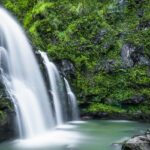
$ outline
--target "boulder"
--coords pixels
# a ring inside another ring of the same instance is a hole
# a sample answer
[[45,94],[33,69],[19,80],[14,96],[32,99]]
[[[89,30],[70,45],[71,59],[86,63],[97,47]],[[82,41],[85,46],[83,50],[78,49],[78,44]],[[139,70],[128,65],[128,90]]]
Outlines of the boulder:
[[150,150],[150,133],[146,133],[145,135],[136,136],[130,139],[125,142],[124,143],[122,146],[122,150]]

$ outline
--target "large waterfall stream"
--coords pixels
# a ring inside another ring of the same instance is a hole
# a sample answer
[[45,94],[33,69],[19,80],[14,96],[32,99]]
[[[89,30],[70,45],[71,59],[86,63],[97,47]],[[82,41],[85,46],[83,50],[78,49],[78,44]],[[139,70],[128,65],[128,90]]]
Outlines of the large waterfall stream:
[[40,71],[31,47],[22,29],[16,22],[4,9],[0,8],[0,22],[0,46],[5,48],[5,55],[7,55],[5,58],[8,65],[8,72],[5,72],[6,69],[1,68],[4,70],[3,75],[5,84],[9,93],[13,99],[14,103],[19,106],[17,110],[18,117],[18,124],[20,128],[20,132],[22,137],[30,137],[45,131],[49,128],[54,125],[54,119],[53,119],[51,106],[49,102],[49,98],[46,91]]
[[[51,101],[49,96],[40,71],[38,64],[34,55],[31,47],[27,39],[23,30],[8,12],[2,8],[0,8],[0,48],[1,64],[0,68],[2,77],[7,90],[11,98],[14,103],[16,110],[18,126],[20,131],[21,138],[26,138],[33,137],[47,131],[49,129],[55,125],[55,120],[56,120],[58,125],[64,123],[61,101],[63,101],[63,98],[60,99],[59,94],[57,88],[57,80],[59,80],[59,74],[53,63],[49,62],[48,58],[45,54],[41,52],[41,56],[42,55],[45,62],[50,79],[54,104],[55,108],[55,113],[54,112],[52,106]],[[56,114],[56,119],[53,115]]]

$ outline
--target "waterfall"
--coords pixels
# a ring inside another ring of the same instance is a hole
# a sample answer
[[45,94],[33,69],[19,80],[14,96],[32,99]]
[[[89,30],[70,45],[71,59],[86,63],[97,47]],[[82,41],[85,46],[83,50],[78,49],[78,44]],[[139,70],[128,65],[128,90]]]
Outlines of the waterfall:
[[[56,120],[58,125],[63,123],[64,121],[65,123],[65,115],[67,118],[66,120],[78,120],[79,118],[78,108],[75,95],[74,94],[72,91],[70,86],[66,78],[61,78],[61,77],[57,68],[54,63],[51,62],[48,57],[46,53],[44,52],[39,51],[40,54],[43,60],[45,67],[47,71],[51,88],[50,91],[53,98],[54,105],[56,116]],[[63,95],[63,98],[61,92],[62,91],[67,94],[67,102],[64,101],[66,101]],[[70,107],[67,109],[69,110],[64,112],[64,110],[67,108],[65,107]],[[65,86],[62,85],[65,84]],[[62,90],[59,89],[62,88]]]
[[[19,129],[22,138],[27,138],[35,136],[46,131],[50,128],[54,126],[54,121],[52,107],[44,84],[43,79],[31,47],[27,39],[23,30],[8,12],[2,8],[0,8],[0,47],[1,60],[0,67],[2,74],[3,80],[7,90],[16,106],[16,111]],[[3,65],[4,61],[6,65]]]
[[75,95],[71,89],[71,88],[66,78],[64,78],[65,83],[66,87],[69,100],[70,104],[69,102],[71,110],[71,116],[72,120],[79,120],[79,113],[78,109],[77,102]]
[[39,51],[40,54],[44,62],[44,64],[46,68],[48,75],[50,83],[51,89],[50,91],[53,98],[54,105],[56,116],[56,120],[58,125],[63,123],[64,122],[63,109],[62,111],[63,102],[61,102],[65,99],[62,97],[61,97],[60,93],[59,88],[62,87],[62,80],[58,71],[55,65],[55,64],[50,61],[49,60],[49,59],[46,53],[44,52]]
[[[62,78],[54,63],[50,62],[46,53],[40,52],[42,58],[46,69],[48,74],[50,89],[49,89],[52,96],[52,100],[50,97],[46,86],[43,79],[37,62],[35,56],[22,28],[19,25],[7,11],[2,8],[0,8],[0,25],[0,80],[2,80],[6,88],[6,90],[14,104],[19,131],[21,138],[30,138],[45,132],[49,129],[55,126],[55,121],[59,125],[69,120],[69,115],[68,110],[71,110],[71,120],[78,120],[78,111],[77,107],[76,98],[71,89],[67,80]],[[65,93],[67,89],[67,94]]]

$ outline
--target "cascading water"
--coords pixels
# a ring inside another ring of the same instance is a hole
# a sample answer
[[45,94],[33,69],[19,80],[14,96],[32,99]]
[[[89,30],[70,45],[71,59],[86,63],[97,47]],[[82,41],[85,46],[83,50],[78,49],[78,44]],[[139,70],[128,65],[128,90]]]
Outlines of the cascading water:
[[[17,108],[16,110],[21,136],[25,138],[32,137],[38,134],[45,132],[46,130],[54,125],[53,113],[42,77],[37,63],[31,47],[22,29],[10,15],[9,13],[2,8],[0,8],[0,51],[2,59],[1,60],[1,69],[3,78],[6,88]],[[5,62],[5,66],[4,67],[3,62]]]
[[72,116],[71,117],[72,120],[79,120],[79,113],[78,109],[77,102],[76,98],[72,90],[71,89],[71,88],[66,78],[64,78],[65,83],[66,87],[69,100],[70,104],[71,112]]
[[56,120],[58,125],[63,123],[64,121],[63,111],[62,109],[63,103],[60,101],[63,100],[60,95],[59,88],[62,87],[62,80],[58,71],[55,65],[55,64],[50,61],[49,60],[49,59],[46,53],[44,52],[39,51],[40,54],[44,62],[44,64],[47,70],[50,83],[51,89],[50,91],[52,95],[53,99],[54,105],[56,116]]

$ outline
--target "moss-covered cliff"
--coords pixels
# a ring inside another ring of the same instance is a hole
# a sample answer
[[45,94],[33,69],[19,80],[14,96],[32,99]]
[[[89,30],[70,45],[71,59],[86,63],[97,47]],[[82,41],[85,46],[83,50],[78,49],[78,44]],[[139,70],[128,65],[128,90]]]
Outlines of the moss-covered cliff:
[[140,113],[150,114],[150,67],[150,12],[150,0],[66,0],[9,0],[2,0],[2,5],[7,8],[20,20],[29,36],[34,46],[40,49],[47,51],[49,55],[53,60],[64,59],[69,59],[74,63],[76,70],[76,79],[72,81],[75,90],[81,107],[81,112],[90,112],[95,113],[99,112],[120,113]]

